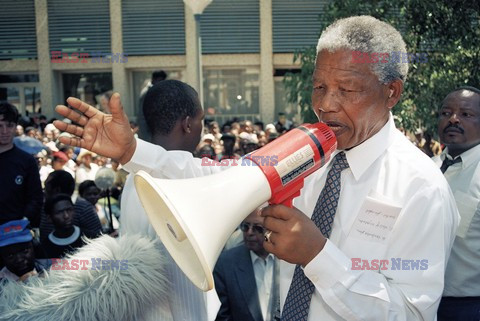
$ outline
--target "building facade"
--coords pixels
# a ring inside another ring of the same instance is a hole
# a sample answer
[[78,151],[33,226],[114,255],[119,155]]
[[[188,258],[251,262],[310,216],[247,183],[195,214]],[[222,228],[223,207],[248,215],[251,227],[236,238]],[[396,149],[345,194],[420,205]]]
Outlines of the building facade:
[[[127,115],[134,121],[140,109],[138,98],[142,88],[146,86],[153,70],[165,70],[169,78],[185,81],[197,89],[197,26],[192,10],[181,0],[85,0],[81,1],[63,0],[1,0],[0,21],[0,94],[14,104],[24,113],[42,113],[48,118],[55,117],[54,107],[70,96],[78,97],[106,110],[105,97],[113,91],[120,93]],[[286,112],[289,117],[301,122],[296,105],[287,103],[282,81],[285,71],[300,68],[293,61],[293,52],[316,43],[320,30],[320,18],[325,6],[324,0],[213,0],[200,17],[201,52],[203,87],[203,104],[207,115],[221,123],[234,117],[241,119],[260,120],[266,123],[274,121],[278,112]]]

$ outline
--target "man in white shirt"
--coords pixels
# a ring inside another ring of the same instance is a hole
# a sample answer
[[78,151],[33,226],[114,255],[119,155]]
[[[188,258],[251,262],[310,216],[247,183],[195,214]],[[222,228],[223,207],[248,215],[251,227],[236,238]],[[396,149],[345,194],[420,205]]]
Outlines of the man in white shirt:
[[[196,91],[185,83],[175,80],[166,80],[157,83],[146,93],[144,100],[146,124],[151,135],[152,143],[168,150],[181,150],[192,154],[200,139],[203,127],[204,113]],[[168,291],[170,294],[167,301],[169,306],[160,306],[149,314],[149,320],[202,320],[207,320],[207,313],[204,294],[189,281],[170,256],[167,251],[163,251],[168,261],[166,268],[170,282]],[[121,226],[121,235],[139,233],[156,239],[157,236],[141,204],[134,186],[133,175],[129,175],[127,179],[122,193],[120,222]]]
[[[458,224],[458,214],[453,196],[444,177],[431,160],[408,141],[395,127],[391,111],[401,97],[408,70],[408,57],[402,36],[390,25],[367,15],[338,20],[323,32],[317,47],[317,56],[313,79],[313,108],[319,119],[327,124],[336,134],[339,149],[332,161],[306,179],[300,196],[294,200],[295,209],[277,205],[264,209],[265,227],[272,232],[266,234],[265,249],[283,260],[280,264],[280,299],[283,320],[434,320],[443,289],[445,268]],[[146,170],[153,176],[164,175],[169,178],[203,176],[222,170],[227,166],[202,166],[201,161],[185,153],[165,150],[135,139],[128,129],[128,120],[121,107],[119,95],[115,94],[110,101],[112,116],[105,115],[77,99],[69,98],[68,103],[84,115],[79,115],[64,106],[57,106],[57,112],[77,122],[79,127],[56,121],[55,126],[78,137],[62,138],[63,143],[87,148],[118,159],[129,171]],[[298,304],[286,299],[290,289],[301,290],[307,285],[310,290],[296,293],[292,298],[309,299]],[[321,219],[329,232],[324,234],[310,218],[314,209]],[[317,210],[316,204],[332,201],[336,203],[327,210]],[[304,274],[301,285],[293,279],[294,269]],[[397,57],[400,51],[407,60],[389,59],[394,52]],[[322,188],[333,196],[319,198]],[[363,56],[360,64],[356,58],[358,54]],[[108,144],[99,144],[104,139]]]
[[243,233],[244,243],[222,253],[218,260],[213,273],[215,282],[215,287],[221,302],[220,310],[216,318],[217,321],[263,321],[278,320],[278,286],[274,279],[275,263],[275,257],[263,248],[264,238],[263,218],[259,207],[241,222],[240,228]]
[[434,159],[443,172],[454,194],[461,219],[445,274],[445,287],[438,313],[438,321],[475,320],[480,320],[480,247],[479,243],[480,233],[480,90],[473,87],[461,87],[446,96],[439,111],[438,128],[439,137],[446,147],[442,154]]
[[[75,173],[75,180],[77,185],[78,185],[87,180],[95,180],[96,173],[97,173],[100,167],[95,163],[93,161],[93,157],[97,156],[91,152],[87,150],[82,150],[78,156],[76,161],[80,163]],[[71,171],[66,165],[64,169],[69,172]]]

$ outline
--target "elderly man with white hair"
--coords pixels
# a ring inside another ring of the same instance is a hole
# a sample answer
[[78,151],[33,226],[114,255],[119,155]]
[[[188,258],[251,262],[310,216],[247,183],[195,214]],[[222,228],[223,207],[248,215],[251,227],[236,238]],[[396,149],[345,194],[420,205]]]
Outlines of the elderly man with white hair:
[[[264,208],[266,235],[265,249],[283,260],[280,265],[280,300],[283,320],[434,320],[444,285],[444,272],[458,223],[458,215],[453,196],[445,179],[430,159],[414,146],[395,127],[391,110],[400,100],[408,70],[408,56],[401,34],[390,25],[369,16],[358,16],[338,20],[327,28],[320,37],[313,78],[312,107],[318,118],[332,129],[338,141],[337,150],[329,163],[306,179],[300,196],[294,200],[294,208],[277,205]],[[80,115],[64,106],[56,107],[59,113],[77,122],[79,127],[56,121],[55,126],[78,136],[68,139],[62,137],[62,142],[82,147],[119,160],[129,171],[146,170],[153,175],[168,174],[168,178],[209,175],[227,166],[201,166],[201,161],[184,152],[168,151],[133,138],[118,94],[114,94],[110,103],[112,115],[106,115],[77,99],[68,98],[69,104],[84,114]],[[360,53],[363,59],[356,59]]]

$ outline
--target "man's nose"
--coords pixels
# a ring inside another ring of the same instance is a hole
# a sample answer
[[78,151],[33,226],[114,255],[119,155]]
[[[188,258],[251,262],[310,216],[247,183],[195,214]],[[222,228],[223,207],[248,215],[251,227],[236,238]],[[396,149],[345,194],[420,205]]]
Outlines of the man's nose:
[[336,112],[339,110],[338,93],[334,91],[330,90],[327,90],[325,94],[321,96],[316,99],[317,100],[314,105],[320,112],[328,113],[332,112]]
[[449,122],[453,124],[459,123],[459,120],[456,113],[452,113],[449,119]]
[[15,264],[19,264],[23,263],[26,259],[26,254],[25,254],[21,252],[15,255],[14,262]]
[[63,213],[63,217],[66,219],[68,219],[71,215],[69,211],[70,210],[64,210]]

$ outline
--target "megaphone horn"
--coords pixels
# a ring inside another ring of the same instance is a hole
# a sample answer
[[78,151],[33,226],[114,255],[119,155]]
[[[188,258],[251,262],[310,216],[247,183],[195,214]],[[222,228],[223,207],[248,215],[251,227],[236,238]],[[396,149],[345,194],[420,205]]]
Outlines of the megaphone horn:
[[304,124],[288,132],[267,145],[244,157],[229,169],[217,174],[192,179],[157,179],[142,171],[137,172],[134,177],[135,186],[139,197],[153,227],[168,251],[179,267],[194,284],[204,292],[213,288],[214,284],[212,272],[215,264],[225,243],[235,229],[247,215],[259,206],[267,201],[271,204],[284,204],[290,207],[293,198],[299,195],[305,178],[328,162],[332,153],[336,148],[336,140],[332,131],[323,122],[314,124]]

